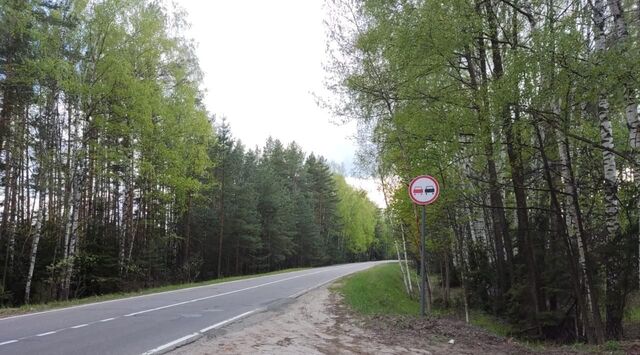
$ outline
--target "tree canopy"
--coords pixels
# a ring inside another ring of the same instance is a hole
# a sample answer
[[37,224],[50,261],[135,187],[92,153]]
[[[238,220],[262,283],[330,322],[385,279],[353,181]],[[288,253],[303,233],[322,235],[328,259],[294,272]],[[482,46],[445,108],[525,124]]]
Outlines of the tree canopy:
[[407,230],[414,258],[418,249],[417,212],[407,199],[406,186],[412,177],[427,173],[439,178],[443,192],[438,203],[429,208],[428,218],[433,237],[430,252],[435,255],[431,267],[446,264],[454,270],[472,304],[509,319],[525,336],[572,341],[578,339],[598,343],[623,336],[622,320],[627,296],[638,284],[638,229],[640,194],[637,90],[639,81],[638,40],[640,33],[637,4],[619,0],[570,1],[558,0],[481,1],[465,0],[439,1],[371,0],[359,1],[342,0],[330,3],[331,79],[328,86],[340,98],[332,105],[338,115],[357,121],[363,134],[362,149],[369,165],[385,186],[397,235]]
[[[192,41],[184,37],[185,15],[166,7],[162,1],[142,0],[0,0],[0,261],[0,305],[7,306],[131,290],[163,284],[299,267],[386,257],[387,243],[373,229],[379,222],[377,210],[362,193],[340,184],[324,158],[303,152],[299,146],[269,139],[262,148],[249,149],[233,136],[226,120],[215,120],[203,106],[202,76]],[[351,212],[340,208],[344,201],[355,201],[368,212],[355,222],[369,225],[352,227]]]

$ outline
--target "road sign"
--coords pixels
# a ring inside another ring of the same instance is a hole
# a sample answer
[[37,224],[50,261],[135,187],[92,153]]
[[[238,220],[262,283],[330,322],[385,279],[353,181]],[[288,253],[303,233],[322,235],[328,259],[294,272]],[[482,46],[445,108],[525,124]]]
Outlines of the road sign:
[[417,177],[413,179],[409,185],[409,195],[413,202],[419,205],[427,205],[433,203],[439,196],[439,185],[436,179],[428,175],[423,175]]
[[439,185],[436,179],[428,175],[422,175],[413,179],[409,185],[409,195],[413,202],[422,206],[421,240],[420,250],[421,256],[420,274],[421,278],[420,297],[421,312],[422,317],[426,316],[426,312],[425,307],[428,306],[429,314],[431,310],[431,301],[426,302],[426,279],[427,269],[425,243],[426,217],[426,205],[430,204],[436,201],[439,196]]

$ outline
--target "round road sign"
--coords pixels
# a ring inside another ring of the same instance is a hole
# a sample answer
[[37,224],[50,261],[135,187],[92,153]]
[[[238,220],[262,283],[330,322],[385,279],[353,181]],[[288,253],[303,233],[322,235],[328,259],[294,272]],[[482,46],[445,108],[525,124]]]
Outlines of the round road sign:
[[436,179],[428,175],[423,175],[417,177],[413,179],[409,185],[409,195],[413,202],[419,205],[427,205],[433,203],[439,196],[439,185]]

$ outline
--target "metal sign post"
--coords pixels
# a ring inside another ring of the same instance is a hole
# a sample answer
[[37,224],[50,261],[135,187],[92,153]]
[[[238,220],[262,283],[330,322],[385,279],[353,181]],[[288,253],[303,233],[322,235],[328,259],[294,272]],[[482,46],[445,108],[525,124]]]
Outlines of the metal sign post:
[[422,206],[421,239],[420,253],[421,257],[420,268],[421,282],[420,293],[421,291],[420,299],[421,315],[426,317],[426,252],[425,248],[426,240],[425,234],[426,228],[426,205],[433,203],[439,196],[440,191],[438,183],[436,179],[428,175],[422,175],[413,179],[409,185],[409,195],[413,202]]
[[421,315],[424,317],[426,314],[425,308],[426,298],[426,262],[425,239],[426,217],[426,205],[422,205],[422,212],[421,235],[421,268],[420,272],[421,278],[421,292],[420,303]]

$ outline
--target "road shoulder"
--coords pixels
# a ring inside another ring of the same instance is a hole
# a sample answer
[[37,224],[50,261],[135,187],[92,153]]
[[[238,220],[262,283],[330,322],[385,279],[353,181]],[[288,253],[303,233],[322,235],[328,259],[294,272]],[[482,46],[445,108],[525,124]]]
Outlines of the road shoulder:
[[[171,354],[212,354],[216,353],[233,354],[391,354],[429,354],[448,353],[469,354],[476,353],[479,348],[474,344],[459,343],[449,344],[450,339],[438,333],[433,336],[416,336],[415,332],[406,332],[380,325],[374,325],[375,319],[355,315],[346,308],[337,292],[332,292],[326,285],[307,293],[292,301],[277,307],[271,307],[265,311],[234,323],[213,332],[195,342],[174,350]],[[510,353],[510,350],[516,350],[504,341],[498,341],[489,347],[482,350],[492,350],[496,353]],[[390,322],[381,318],[379,321]]]

